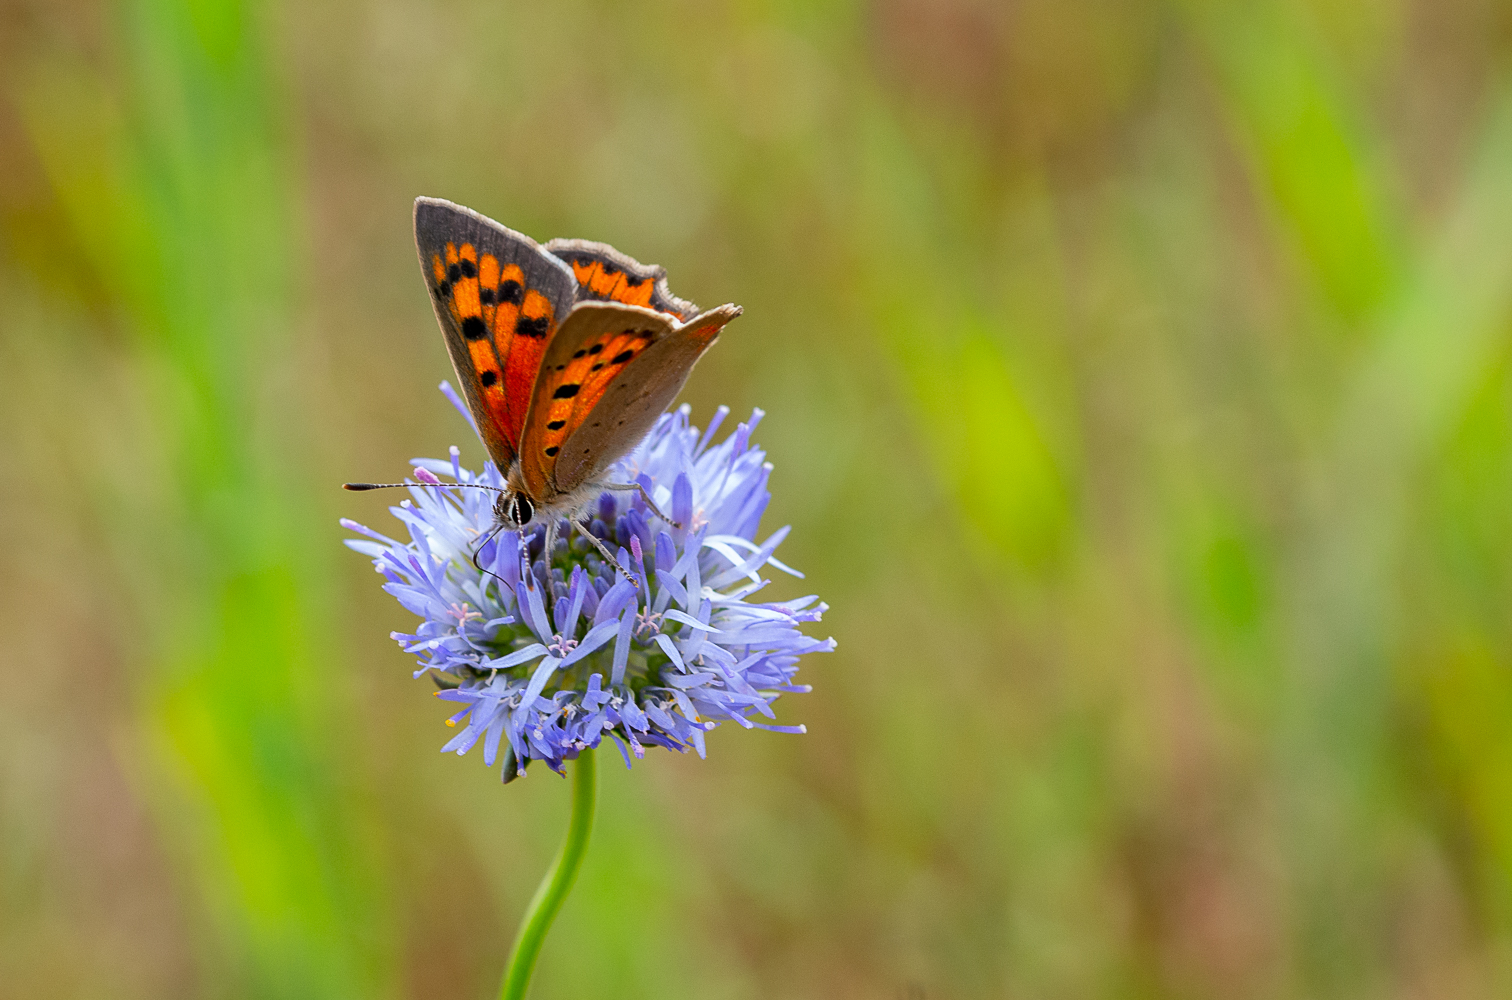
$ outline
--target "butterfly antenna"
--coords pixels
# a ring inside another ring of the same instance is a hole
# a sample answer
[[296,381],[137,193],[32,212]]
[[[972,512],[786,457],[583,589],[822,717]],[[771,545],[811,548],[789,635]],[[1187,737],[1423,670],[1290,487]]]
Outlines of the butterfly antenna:
[[[507,490],[487,484],[467,483],[443,483],[438,480],[430,482],[377,484],[371,483],[344,483],[343,488],[350,491],[365,491],[386,488],[406,488],[418,485],[437,486],[448,488],[480,488],[504,494]],[[494,577],[507,586],[508,582],[502,577],[481,565],[479,558],[482,548],[504,528],[504,524],[500,524],[473,550],[471,562],[479,572]]]
[[445,483],[440,481],[432,483],[421,482],[403,483],[343,483],[343,489],[351,491],[365,491],[386,488],[408,488],[421,485],[434,486],[440,486],[446,488],[476,488],[490,490],[502,493],[507,491],[502,488],[484,484],[470,483]]

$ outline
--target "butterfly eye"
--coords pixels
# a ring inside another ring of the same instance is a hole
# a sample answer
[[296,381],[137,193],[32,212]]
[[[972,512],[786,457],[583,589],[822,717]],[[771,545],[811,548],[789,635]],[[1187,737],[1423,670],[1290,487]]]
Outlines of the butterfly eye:
[[510,501],[509,510],[509,519],[516,528],[521,528],[530,523],[534,513],[533,506],[528,498],[518,494]]

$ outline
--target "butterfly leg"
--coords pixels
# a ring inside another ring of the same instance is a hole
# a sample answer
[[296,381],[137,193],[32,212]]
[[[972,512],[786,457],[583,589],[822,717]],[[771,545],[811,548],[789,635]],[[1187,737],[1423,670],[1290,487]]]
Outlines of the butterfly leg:
[[547,520],[543,552],[543,560],[545,564],[548,590],[553,578],[553,551],[556,538],[556,531],[557,525],[555,517]]
[[[596,536],[581,522],[574,518],[570,520],[571,525],[593,544],[609,565],[618,566],[617,558],[600,539]],[[627,571],[627,575],[634,586],[639,587],[639,583],[634,574]]]
[[607,491],[638,491],[645,502],[655,515],[675,528],[681,529],[683,525],[673,520],[660,509],[643,486],[639,483],[615,484],[604,484],[602,488]]

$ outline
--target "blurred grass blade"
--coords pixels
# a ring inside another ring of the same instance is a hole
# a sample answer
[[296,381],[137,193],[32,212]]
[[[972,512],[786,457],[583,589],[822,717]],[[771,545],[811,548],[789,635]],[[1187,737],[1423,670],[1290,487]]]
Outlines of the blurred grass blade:
[[22,100],[29,133],[75,233],[131,330],[157,440],[169,466],[151,519],[116,526],[123,571],[149,596],[138,608],[150,627],[137,695],[167,781],[151,781],[161,829],[186,857],[216,929],[206,968],[219,993],[291,998],[376,996],[385,977],[381,893],[349,799],[351,765],[324,734],[341,713],[340,663],[316,627],[322,561],[292,500],[290,476],[300,457],[275,450],[280,419],[300,401],[280,399],[271,411],[264,376],[287,341],[301,235],[286,141],[275,123],[281,110],[254,11],[235,0],[140,0],[119,9],[121,76],[103,77],[82,63],[35,76]]

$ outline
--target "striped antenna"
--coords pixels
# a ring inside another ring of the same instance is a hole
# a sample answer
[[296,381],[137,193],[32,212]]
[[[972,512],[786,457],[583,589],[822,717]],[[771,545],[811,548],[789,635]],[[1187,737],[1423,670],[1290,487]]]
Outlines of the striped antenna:
[[[364,483],[344,483],[343,488],[350,491],[364,491],[387,488],[407,488],[416,485],[438,486],[449,488],[478,488],[506,494],[508,490],[490,485],[470,483],[444,483],[426,469],[417,467],[416,474],[417,483],[394,483],[386,484]],[[482,566],[479,559],[482,548],[502,531],[505,526],[501,521],[474,549],[472,555],[472,563],[480,572],[496,578],[508,587],[508,583],[504,578]]]
[[424,469],[419,469],[417,473],[418,483],[343,483],[343,489],[351,491],[365,491],[386,488],[408,488],[418,485],[439,486],[449,488],[478,488],[503,493],[508,491],[502,488],[484,484],[468,483],[446,483],[441,481]]

